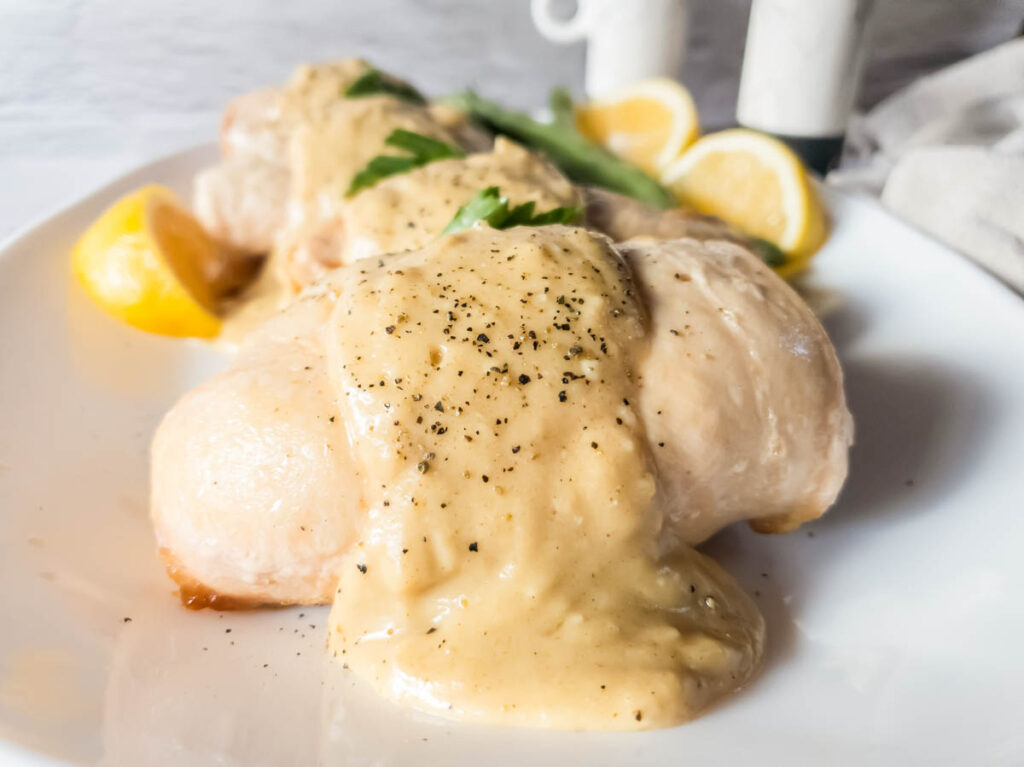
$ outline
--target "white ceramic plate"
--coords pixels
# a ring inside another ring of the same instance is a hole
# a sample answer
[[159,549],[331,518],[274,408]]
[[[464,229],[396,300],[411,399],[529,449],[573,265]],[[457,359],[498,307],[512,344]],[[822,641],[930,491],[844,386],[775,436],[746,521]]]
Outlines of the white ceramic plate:
[[886,215],[874,202],[828,193],[836,230],[803,287],[824,318],[843,361],[857,430],[851,477],[839,504],[824,519],[786,537],[759,537],[741,526],[727,531],[706,547],[756,595],[768,621],[769,651],[765,671],[754,684],[698,721],[676,729],[637,734],[539,732],[462,726],[395,709],[373,697],[323,659],[325,609],[287,609],[245,613],[188,612],[179,606],[155,556],[147,512],[147,444],[158,419],[180,394],[218,370],[225,360],[207,347],[140,334],[101,315],[68,279],[67,252],[80,231],[117,196],[144,183],[159,181],[186,193],[191,175],[213,157],[213,147],[201,147],[140,168],[20,236],[0,250],[0,763],[45,764],[285,766],[302,765],[682,765],[1020,765],[1024,754],[1024,303],[987,274]]

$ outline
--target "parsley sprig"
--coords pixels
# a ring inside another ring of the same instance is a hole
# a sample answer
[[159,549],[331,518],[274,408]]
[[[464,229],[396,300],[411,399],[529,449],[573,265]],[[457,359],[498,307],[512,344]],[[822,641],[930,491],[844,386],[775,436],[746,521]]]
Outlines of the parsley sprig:
[[506,229],[516,226],[540,226],[554,224],[571,224],[578,220],[581,213],[580,209],[575,207],[560,207],[534,215],[535,202],[531,201],[513,207],[509,207],[509,199],[501,194],[499,187],[492,186],[477,192],[469,202],[459,208],[451,222],[447,225],[441,234],[451,234],[465,231],[478,221],[484,221],[494,229]]
[[374,68],[370,68],[350,85],[344,92],[344,96],[350,98],[384,94],[418,105],[425,105],[427,102],[424,96],[412,86],[394,77]]
[[526,114],[510,110],[471,91],[467,91],[448,98],[448,103],[472,117],[496,133],[505,135],[544,155],[575,183],[605,188],[664,209],[677,207],[678,203],[672,193],[645,172],[587,139],[576,129],[572,113],[572,102],[567,93],[558,89],[552,93],[551,105],[554,122],[541,123]]
[[350,197],[361,190],[372,186],[387,177],[408,172],[438,160],[464,157],[464,153],[460,148],[420,134],[402,129],[396,129],[385,140],[386,145],[409,152],[409,156],[379,155],[371,159],[365,168],[354,176],[346,192],[346,197]]
[[771,242],[762,238],[749,236],[749,247],[764,263],[773,268],[781,266],[786,263],[786,255],[778,246]]

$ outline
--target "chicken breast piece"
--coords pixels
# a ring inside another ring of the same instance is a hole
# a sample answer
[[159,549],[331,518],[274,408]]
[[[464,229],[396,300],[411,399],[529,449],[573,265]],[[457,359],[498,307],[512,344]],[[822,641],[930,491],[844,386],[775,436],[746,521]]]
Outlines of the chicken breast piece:
[[687,208],[664,210],[608,190],[588,186],[584,191],[587,225],[619,242],[637,238],[664,240],[686,238],[701,240],[722,240],[743,244],[749,240],[720,219],[702,214]]
[[195,181],[193,207],[198,218],[209,233],[236,252],[248,255],[269,253],[277,234],[287,221],[287,202],[291,193],[290,145],[297,128],[316,118],[332,103],[339,100],[345,89],[368,69],[369,64],[357,58],[299,67],[287,85],[259,90],[232,99],[225,108],[220,127],[220,149],[224,160],[198,174]]
[[358,98],[338,99],[301,122],[296,128],[289,145],[289,164],[292,174],[291,196],[293,209],[288,223],[292,229],[301,231],[337,216],[339,210],[347,204],[347,193],[354,178],[375,157],[382,154],[403,155],[400,150],[389,147],[386,141],[393,131],[400,129],[453,145],[458,145],[455,136],[432,117],[427,108],[386,96],[367,96]]
[[221,154],[226,158],[241,156],[256,158],[278,166],[286,166],[288,139],[294,127],[291,121],[283,118],[282,111],[286,90],[280,87],[273,87],[241,95],[228,102],[221,119],[219,142]]
[[251,255],[268,253],[273,246],[277,234],[285,223],[291,176],[285,167],[266,161],[255,155],[238,153],[199,173],[194,180],[193,210],[207,233],[243,257]]
[[300,66],[284,86],[268,88],[238,96],[229,102],[223,114],[220,129],[220,146],[223,156],[252,155],[274,164],[285,166],[288,162],[289,142],[296,128],[308,121],[317,119],[322,112],[341,99],[348,87],[369,70],[370,65],[362,59],[348,58]]
[[662,508],[682,540],[697,544],[734,521],[747,519],[758,532],[785,532],[823,514],[835,501],[847,474],[853,422],[846,405],[841,368],[826,333],[809,307],[788,285],[745,248],[726,242],[685,240],[633,241],[618,245],[632,269],[651,318],[650,350],[641,370],[641,409],[657,467]]
[[464,158],[437,161],[409,172],[386,178],[337,205],[334,215],[323,219],[316,225],[297,230],[291,242],[283,244],[279,254],[292,285],[299,289],[336,267],[367,257],[416,249],[436,239],[460,208],[482,189],[496,185],[512,205],[533,202],[537,213],[563,206],[580,206],[580,193],[556,168],[514,142],[498,137],[491,152],[472,154]]
[[[657,469],[658,503],[676,537],[695,544],[733,521],[748,519],[759,531],[782,532],[824,512],[836,497],[846,473],[852,428],[834,352],[818,321],[791,288],[743,248],[725,243],[702,244],[690,239],[658,243],[634,242],[619,246],[650,315],[650,339],[637,371],[641,414]],[[165,417],[154,439],[152,457],[152,513],[160,546],[185,592],[212,593],[244,604],[328,602],[339,558],[365,524],[358,482],[334,398],[338,395],[325,368],[325,327],[347,267],[341,267],[305,291],[296,302],[248,339],[231,368],[184,397]]]
[[339,422],[333,391],[316,330],[325,325],[334,301],[306,296],[268,322],[239,353],[230,369],[191,391],[165,416],[154,437],[151,450],[151,511],[161,553],[187,605],[231,607],[262,604],[323,603],[332,599],[339,559],[361,526],[360,487],[353,470],[343,424]]
[[267,254],[286,225],[295,231],[316,226],[343,202],[345,191],[353,175],[377,154],[390,153],[383,141],[394,128],[403,128],[459,145],[471,151],[484,151],[490,146],[489,136],[469,123],[465,115],[442,105],[421,106],[386,96],[343,98],[346,89],[370,68],[361,59],[345,59],[300,67],[286,86],[261,90],[234,98],[226,108],[221,122],[220,147],[224,160],[197,175],[193,208],[206,230],[233,249],[246,254]]

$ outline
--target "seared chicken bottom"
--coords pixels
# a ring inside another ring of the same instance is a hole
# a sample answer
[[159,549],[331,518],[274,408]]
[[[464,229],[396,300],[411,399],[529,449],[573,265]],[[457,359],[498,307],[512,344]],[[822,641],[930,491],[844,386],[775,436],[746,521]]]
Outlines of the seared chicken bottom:
[[[650,319],[637,362],[638,412],[656,469],[658,507],[682,542],[699,543],[727,524],[745,518],[762,531],[786,531],[822,514],[834,500],[845,477],[852,426],[844,398],[840,368],[826,334],[808,307],[787,285],[745,249],[731,244],[677,240],[619,245]],[[242,603],[321,603],[331,599],[341,558],[366,524],[367,509],[351,454],[351,434],[367,425],[342,423],[337,373],[327,362],[332,353],[326,319],[349,299],[334,286],[362,268],[360,262],[330,273],[248,339],[230,368],[185,396],[165,417],[153,440],[152,512],[161,548],[185,594],[216,595]]]

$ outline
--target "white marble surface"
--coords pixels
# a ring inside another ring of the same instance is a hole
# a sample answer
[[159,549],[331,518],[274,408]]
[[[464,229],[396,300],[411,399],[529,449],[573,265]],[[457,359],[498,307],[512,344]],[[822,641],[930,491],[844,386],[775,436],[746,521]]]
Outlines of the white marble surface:
[[[527,0],[174,0],[0,0],[0,239],[127,166],[214,135],[219,109],[232,94],[285,77],[298,62],[340,55],[363,55],[412,79],[428,92],[441,93],[470,84],[517,106],[538,106],[552,85],[567,84],[579,93],[584,55],[581,46],[556,47],[543,40],[530,25]],[[1024,0],[880,0],[875,49],[863,97],[868,104],[918,74],[1015,35],[1024,19]],[[691,0],[693,17],[683,78],[695,93],[705,126],[716,127],[732,121],[749,0]]]

